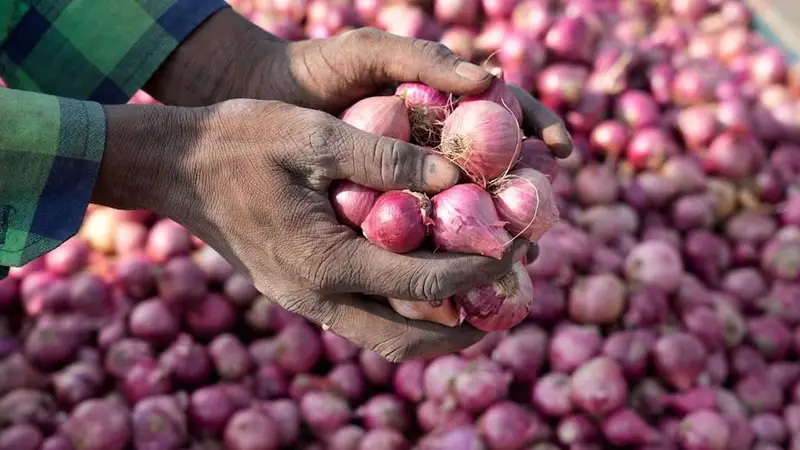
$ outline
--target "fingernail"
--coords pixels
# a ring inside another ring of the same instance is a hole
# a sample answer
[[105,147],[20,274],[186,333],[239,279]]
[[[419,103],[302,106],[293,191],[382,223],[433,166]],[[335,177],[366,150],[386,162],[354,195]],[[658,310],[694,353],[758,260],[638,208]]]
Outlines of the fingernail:
[[469,62],[463,61],[456,66],[455,72],[461,77],[470,81],[477,82],[484,80],[491,75],[484,69],[476,65]]
[[430,154],[425,157],[423,164],[423,180],[426,185],[432,189],[438,191],[446,189],[456,184],[459,178],[459,173],[458,168],[445,158],[436,154]]

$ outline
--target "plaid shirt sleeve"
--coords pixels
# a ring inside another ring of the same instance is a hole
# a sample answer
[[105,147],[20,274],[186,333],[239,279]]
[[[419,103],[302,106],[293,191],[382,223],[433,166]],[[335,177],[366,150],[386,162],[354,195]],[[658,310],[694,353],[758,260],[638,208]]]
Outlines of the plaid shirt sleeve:
[[8,272],[3,266],[22,265],[51,250],[76,233],[83,219],[99,166],[105,141],[105,119],[100,104],[123,104],[140,89],[178,44],[209,16],[228,5],[222,0],[0,0],[0,75],[11,89],[0,88],[0,246],[0,279]]

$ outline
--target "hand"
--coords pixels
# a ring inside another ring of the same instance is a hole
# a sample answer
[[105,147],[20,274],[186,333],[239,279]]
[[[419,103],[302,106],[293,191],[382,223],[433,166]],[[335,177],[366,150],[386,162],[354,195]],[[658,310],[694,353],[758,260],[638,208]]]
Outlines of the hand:
[[331,180],[345,179],[381,190],[408,188],[433,194],[458,182],[459,170],[443,158],[411,144],[362,132],[325,113],[276,102],[233,100],[207,108],[125,106],[107,107],[107,146],[92,201],[121,209],[148,208],[177,220],[208,243],[252,279],[258,290],[290,311],[298,313],[344,337],[391,360],[433,356],[461,349],[474,343],[483,334],[468,326],[452,328],[403,318],[375,296],[427,301],[448,297],[471,286],[485,284],[503,274],[528,251],[528,243],[519,240],[512,243],[502,261],[480,256],[419,252],[399,256],[371,244],[352,229],[338,224],[327,196]]
[[[253,88],[257,98],[269,98],[335,113],[393,83],[420,81],[444,92],[460,95],[484,92],[491,83],[492,75],[483,68],[460,58],[446,47],[436,42],[397,36],[372,28],[362,28],[327,39],[302,41],[286,44],[284,50],[272,53],[275,57],[263,58],[263,67],[254,71],[260,79]],[[571,139],[562,122],[552,111],[519,87],[511,85],[524,110],[524,128],[527,136],[539,137],[545,141],[557,157],[566,158],[572,150]]]
[[[482,68],[462,60],[439,43],[397,36],[369,28],[360,29],[327,39],[288,42],[275,38],[229,9],[217,13],[196,31],[176,50],[148,83],[145,90],[164,103],[174,105],[203,106],[234,98],[253,98],[279,101],[337,114],[353,103],[393,83],[412,81],[421,81],[443,91],[459,95],[485,91],[491,81],[491,75]],[[514,85],[514,90],[523,108],[525,135],[542,138],[557,157],[564,158],[572,151],[572,142],[562,122],[554,113],[523,90]]]

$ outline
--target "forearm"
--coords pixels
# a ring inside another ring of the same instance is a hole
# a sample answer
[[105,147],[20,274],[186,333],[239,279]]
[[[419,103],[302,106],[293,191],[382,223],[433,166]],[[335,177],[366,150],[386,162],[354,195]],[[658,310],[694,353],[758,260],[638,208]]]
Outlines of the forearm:
[[200,147],[199,142],[207,136],[211,120],[211,108],[195,108],[141,105],[104,106],[106,121],[105,151],[91,199],[93,203],[120,209],[147,209],[172,216],[176,211],[169,210],[176,204],[186,204],[175,200],[177,196],[188,196],[181,187],[191,185],[186,178],[191,176],[191,168],[196,158],[196,149]]
[[264,93],[260,73],[269,62],[270,56],[283,50],[287,44],[253,24],[231,9],[225,9],[216,13],[190,35],[170,56],[149,80],[144,89],[155,98],[166,104],[188,106],[203,106],[234,98],[255,98],[270,99],[270,95]]

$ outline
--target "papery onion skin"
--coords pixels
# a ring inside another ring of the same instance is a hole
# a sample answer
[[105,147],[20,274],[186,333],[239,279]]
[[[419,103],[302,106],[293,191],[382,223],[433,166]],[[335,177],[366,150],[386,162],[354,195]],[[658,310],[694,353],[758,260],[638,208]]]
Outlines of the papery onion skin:
[[523,115],[522,108],[518,100],[512,91],[507,86],[502,76],[496,76],[493,80],[489,88],[482,93],[463,97],[459,101],[458,105],[464,105],[470,102],[478,101],[482,100],[491,101],[503,106],[510,110],[516,119],[518,123],[522,122]]
[[519,159],[522,135],[517,121],[512,112],[505,107],[487,100],[480,100],[459,105],[446,119],[442,133],[442,141],[440,151],[462,169],[472,181],[483,186],[510,170]]
[[476,184],[461,184],[452,187],[432,197],[433,208],[431,234],[434,245],[440,251],[482,255],[500,259],[512,240],[511,235],[503,228],[505,224],[499,218],[489,193]]
[[442,123],[449,113],[451,105],[450,97],[444,93],[422,83],[401,83],[394,93],[402,98],[408,111],[411,130],[411,138],[414,143],[425,146],[438,146],[441,133]]
[[342,116],[343,121],[363,131],[408,142],[411,136],[411,126],[408,114],[402,98],[395,96],[379,96],[377,97],[369,97],[359,101],[346,110]]
[[533,169],[522,168],[511,171],[508,175],[498,180],[492,189],[494,206],[501,220],[507,222],[506,228],[513,236],[521,236],[533,242],[538,241],[559,219],[559,213],[551,186],[545,175]]

